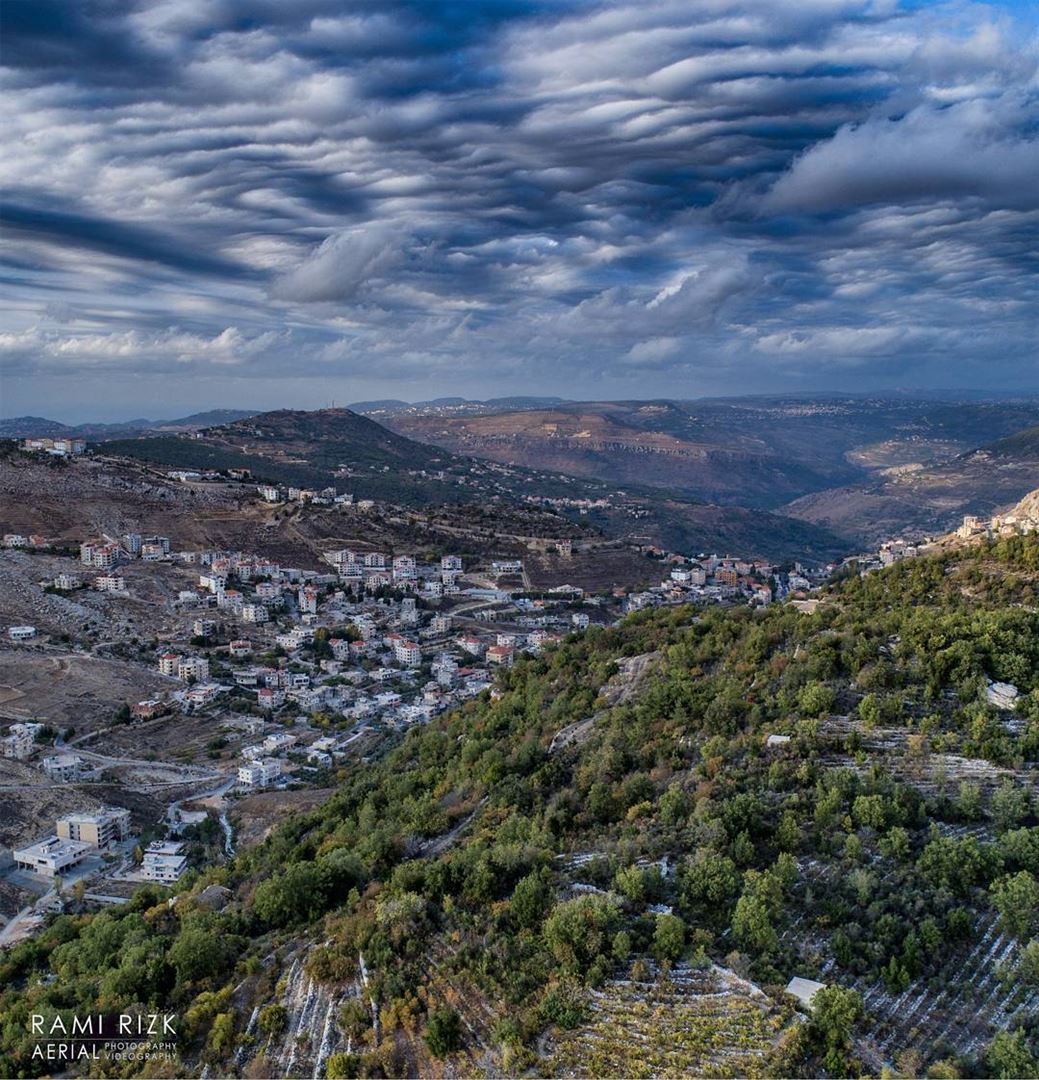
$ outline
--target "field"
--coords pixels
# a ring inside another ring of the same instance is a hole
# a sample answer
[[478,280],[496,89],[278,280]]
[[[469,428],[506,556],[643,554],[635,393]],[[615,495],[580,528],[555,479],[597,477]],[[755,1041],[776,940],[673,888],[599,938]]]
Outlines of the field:
[[0,648],[0,668],[2,672],[4,700],[0,700],[0,718],[11,721],[37,720],[61,729],[72,727],[80,734],[92,731],[110,721],[118,708],[126,702],[134,702],[171,687],[172,683],[157,673],[125,661],[104,659],[83,653],[73,653],[38,647]]
[[551,1075],[566,1077],[623,1076],[636,1077],[689,1075],[702,1077],[763,1076],[768,1058],[792,1019],[791,1009],[777,1005],[760,990],[731,972],[713,965],[706,970],[684,967],[650,981],[617,980],[591,993],[589,1021],[574,1032],[559,1034],[549,1050]]

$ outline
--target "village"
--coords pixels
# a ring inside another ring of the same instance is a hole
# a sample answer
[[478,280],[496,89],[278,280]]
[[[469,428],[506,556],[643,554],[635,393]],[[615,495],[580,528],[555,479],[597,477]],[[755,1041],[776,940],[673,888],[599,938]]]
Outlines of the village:
[[[9,724],[0,736],[0,758],[31,772],[7,778],[9,791],[60,791],[89,796],[49,821],[36,819],[0,852],[0,883],[27,903],[0,933],[0,943],[11,943],[38,927],[75,887],[79,903],[124,903],[139,884],[175,885],[193,868],[234,853],[235,840],[229,814],[251,795],[328,791],[346,765],[376,756],[401,733],[493,688],[495,673],[575,632],[613,623],[631,612],[664,605],[791,603],[809,614],[819,602],[811,596],[835,571],[852,563],[861,574],[926,551],[934,542],[888,541],[877,551],[820,567],[705,554],[694,557],[649,546],[639,550],[658,570],[658,584],[591,591],[570,583],[534,588],[523,558],[443,554],[426,558],[361,544],[322,551],[322,568],[287,567],[261,553],[180,547],[175,537],[129,533],[84,538],[76,547],[38,535],[4,534],[2,546],[47,572],[34,581],[40,595],[68,600],[78,613],[77,599],[99,595],[125,615],[118,646],[100,623],[87,621],[76,635],[21,622],[4,628],[7,650],[114,662],[115,655],[128,673],[125,690],[146,690],[119,703],[112,726],[97,720],[75,733],[45,706],[15,705],[12,687],[0,707]],[[260,483],[254,495],[261,504],[368,508],[332,488],[316,491]],[[986,521],[967,516],[955,536],[960,542],[1036,529],[1027,512]],[[536,544],[566,566],[582,542],[559,536]],[[219,822],[219,836],[201,844],[199,829]],[[187,484],[207,477],[189,470],[168,477]],[[33,447],[46,453],[75,453],[74,447]],[[147,812],[135,800],[144,794],[150,799]]]
[[[85,538],[75,547],[38,535],[4,534],[3,548],[31,560],[38,594],[86,612],[85,597],[98,596],[119,616],[83,623],[77,634],[24,622],[4,627],[5,647],[17,653],[121,663],[129,689],[146,690],[119,703],[112,721],[83,721],[75,734],[41,704],[14,704],[14,690],[0,705],[9,724],[0,735],[0,757],[28,772],[5,778],[11,790],[75,795],[68,811],[26,825],[0,854],[0,882],[24,905],[0,933],[0,943],[12,943],[33,930],[75,890],[79,903],[123,903],[140,884],[176,885],[191,869],[235,850],[228,813],[257,792],[272,798],[332,788],[342,767],[381,752],[393,737],[491,689],[496,671],[565,637],[651,606],[687,603],[762,604],[810,593],[833,567],[782,569],[766,561],[712,555],[694,558],[649,547],[639,553],[660,569],[657,586],[590,591],[570,583],[534,588],[522,558],[444,554],[428,559],[362,545],[324,550],[322,569],[285,566],[261,553],[183,548],[174,537],[130,532]],[[253,488],[262,504],[365,507],[333,489],[315,491],[261,484]],[[569,538],[547,538],[541,545],[565,566],[576,552]],[[219,843],[188,842],[209,820],[221,824]],[[188,483],[206,478],[191,470],[168,478]],[[33,447],[39,452],[73,453],[63,447]],[[147,795],[148,812],[137,805]]]

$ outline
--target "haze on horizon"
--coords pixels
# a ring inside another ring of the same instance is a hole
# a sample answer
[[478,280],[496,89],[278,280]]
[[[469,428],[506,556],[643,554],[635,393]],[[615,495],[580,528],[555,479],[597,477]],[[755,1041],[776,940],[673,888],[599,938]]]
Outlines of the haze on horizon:
[[365,399],[532,394],[604,399],[906,388],[1038,389],[1039,51],[1036,10],[1031,4],[878,0],[659,0],[483,0],[473,3],[300,0],[160,0],[139,3],[16,1],[2,5],[5,124],[0,132],[5,301],[0,319],[0,414],[34,413],[68,421],[170,416],[214,408],[316,407]]

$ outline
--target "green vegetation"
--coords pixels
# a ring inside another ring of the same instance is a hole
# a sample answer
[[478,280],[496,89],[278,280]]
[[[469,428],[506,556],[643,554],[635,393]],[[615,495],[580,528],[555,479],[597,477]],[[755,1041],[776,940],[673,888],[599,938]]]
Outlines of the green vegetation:
[[[1015,972],[1034,979],[1039,820],[1027,769],[1039,756],[1039,539],[1017,538],[842,581],[814,616],[783,607],[703,611],[675,608],[637,614],[614,629],[594,629],[501,674],[496,691],[405,737],[383,759],[353,769],[326,805],[287,821],[262,844],[198,879],[171,908],[150,888],[122,911],[56,918],[43,933],[0,958],[1,1072],[36,1075],[25,1018],[31,1012],[96,1011],[133,1001],[173,1008],[187,1018],[180,1051],[187,1060],[225,1063],[255,1004],[264,1010],[254,1053],[284,1036],[282,968],[305,942],[307,975],[338,990],[355,984],[362,955],[378,1024],[358,1004],[339,1013],[351,1046],[328,1061],[328,1075],[398,1075],[435,1068],[429,1060],[494,1046],[506,1071],[527,1067],[536,1048],[554,1044],[553,1066],[571,1072],[833,1075],[880,1071],[861,1036],[915,1075],[1033,1075],[1036,1021]],[[793,1024],[780,989],[794,973],[827,982],[808,1023]],[[623,657],[654,655],[635,691],[610,708],[600,693]],[[1012,681],[1023,695],[1012,725],[986,701],[986,679]],[[234,900],[217,914],[194,904],[196,890],[217,879],[234,889]],[[587,734],[552,750],[559,730],[598,714]],[[713,962],[769,991],[767,997],[709,965]],[[704,996],[717,978],[733,984],[720,998]],[[792,737],[779,748],[765,745],[774,732]]]

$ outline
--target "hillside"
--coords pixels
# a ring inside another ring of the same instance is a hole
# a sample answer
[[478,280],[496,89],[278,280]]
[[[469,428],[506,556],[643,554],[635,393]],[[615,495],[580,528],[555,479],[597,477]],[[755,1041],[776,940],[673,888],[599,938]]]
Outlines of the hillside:
[[1034,425],[1039,419],[1037,402],[943,402],[828,395],[815,398],[738,398],[695,401],[561,402],[550,408],[502,409],[488,402],[478,411],[471,402],[463,410],[415,406],[407,410],[388,410],[379,418],[401,433],[460,452],[534,468],[544,468],[616,482],[658,486],[705,501],[773,509],[802,496],[862,483],[890,468],[922,467],[945,461],[982,444]]
[[840,488],[803,497],[782,508],[785,514],[835,531],[868,546],[899,534],[910,538],[939,534],[956,527],[965,513],[985,516],[1012,504],[1039,485],[1039,427],[1032,427],[936,465],[887,469],[869,483]]
[[[95,1012],[131,1001],[179,1013],[178,1061],[166,1071],[235,1076],[582,1075],[837,1075],[1028,1076],[1039,1070],[1039,825],[1032,772],[1039,754],[1039,541],[1029,536],[898,564],[887,571],[837,583],[813,616],[777,604],[759,611],[664,609],[577,637],[500,675],[495,692],[410,733],[384,757],[346,770],[333,796],[224,865],[182,881],[173,907],[158,889],[143,888],[130,906],[95,915],[66,915],[0,960],[0,1068],[8,1075],[40,1075],[25,1021],[28,1013]],[[826,983],[806,1016],[781,989],[793,975]],[[1013,683],[1023,695],[1013,715],[988,704],[986,679]],[[198,902],[202,888],[218,881],[233,890],[220,911]]]
[[[249,469],[255,479],[315,488],[331,485],[357,496],[417,507],[480,503],[566,500],[569,516],[583,525],[592,523],[612,538],[688,551],[716,550],[783,560],[801,558],[824,561],[845,552],[848,545],[826,528],[757,510],[711,506],[658,488],[628,483],[623,490],[602,480],[475,459],[407,438],[346,408],[310,412],[285,410],[263,414],[189,435],[169,435],[98,443],[98,452],[172,468]],[[578,501],[609,501],[609,509],[578,513]]]

